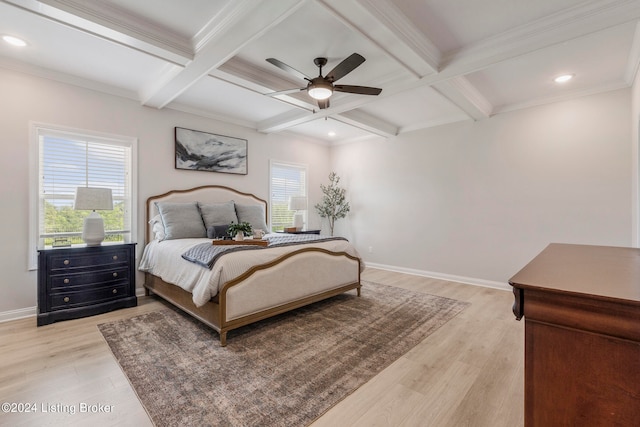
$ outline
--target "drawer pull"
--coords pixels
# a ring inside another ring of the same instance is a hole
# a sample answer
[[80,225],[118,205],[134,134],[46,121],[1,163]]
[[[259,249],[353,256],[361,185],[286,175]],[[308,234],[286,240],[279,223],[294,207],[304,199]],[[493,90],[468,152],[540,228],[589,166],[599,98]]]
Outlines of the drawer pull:
[[113,260],[117,260],[118,258],[118,256],[117,255],[113,255],[112,258]]
[[63,262],[64,265],[69,265],[70,263],[71,262],[67,259],[66,258]]
[[117,289],[113,289],[112,292],[113,294],[117,294],[118,292],[118,290]]
[[71,281],[67,278],[66,277],[63,281],[64,284],[69,284],[70,282]]
[[63,301],[66,303],[68,303],[70,300],[70,298],[68,297],[64,297]]
[[111,275],[115,278],[118,277],[118,273],[116,272],[115,272]]

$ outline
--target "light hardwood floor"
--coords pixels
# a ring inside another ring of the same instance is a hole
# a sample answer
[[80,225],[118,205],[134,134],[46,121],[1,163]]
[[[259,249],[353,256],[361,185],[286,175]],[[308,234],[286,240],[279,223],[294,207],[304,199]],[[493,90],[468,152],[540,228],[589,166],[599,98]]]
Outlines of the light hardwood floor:
[[[523,425],[523,400],[524,324],[515,320],[511,312],[513,296],[508,292],[369,268],[363,274],[362,279],[470,302],[469,307],[313,423],[312,427],[337,426],[459,426],[515,427]],[[36,413],[0,413],[0,425],[23,426],[149,426],[151,422],[95,325],[159,309],[164,304],[151,297],[139,298],[139,306],[92,317],[56,323],[37,328],[33,317],[0,324],[0,402],[35,405]],[[112,412],[81,412],[82,404],[107,406]]]

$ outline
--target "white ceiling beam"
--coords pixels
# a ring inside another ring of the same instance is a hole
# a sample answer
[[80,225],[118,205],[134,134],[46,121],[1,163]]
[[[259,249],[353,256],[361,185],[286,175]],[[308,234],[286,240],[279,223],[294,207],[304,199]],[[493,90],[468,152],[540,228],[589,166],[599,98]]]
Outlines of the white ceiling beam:
[[161,109],[175,99],[201,78],[206,75],[229,59],[243,47],[260,36],[297,10],[306,0],[280,0],[276,2],[256,2],[252,0],[237,0],[227,4],[224,13],[217,14],[218,27],[210,30],[209,35],[201,40],[199,49],[193,61],[188,64],[185,68],[159,88],[155,88],[152,92],[143,94],[142,104]]
[[[636,0],[596,0],[574,7],[479,42],[455,52],[451,52],[443,58],[439,73],[425,76],[416,81],[406,81],[385,87],[378,98],[386,97],[427,85],[431,86],[484,69],[525,54],[561,43],[640,18],[640,3]],[[258,130],[262,132],[280,131],[299,124],[358,108],[372,101],[367,97],[354,97],[351,102],[334,106],[329,109],[319,111],[312,115],[299,112],[273,118],[258,124]],[[489,103],[471,89],[469,85],[452,83],[444,91],[458,90],[466,88],[466,95],[449,93],[452,98],[463,98],[459,100],[462,109],[469,109],[468,114],[475,116],[489,113]]]
[[490,102],[463,76],[459,76],[434,84],[432,87],[438,92],[465,112],[471,118],[478,120],[490,117],[492,113],[493,108]]
[[367,39],[412,75],[417,78],[436,73],[441,57],[441,53],[429,39],[413,25],[411,21],[389,0],[317,0],[319,4],[344,24]]
[[399,130],[398,127],[362,111],[354,109],[337,115],[331,115],[331,118],[338,121],[386,138],[390,138],[398,135]]
[[0,0],[6,3],[92,35],[139,51],[181,66],[185,65],[192,60],[194,56],[190,41],[167,33],[166,30],[155,29],[151,24],[124,15],[115,10],[106,3],[88,3],[78,0]]
[[441,72],[438,76],[427,76],[423,82],[435,81],[480,70],[510,59],[541,49],[568,41],[640,18],[640,2],[636,0],[595,0],[572,7],[486,39],[445,55],[440,68]]

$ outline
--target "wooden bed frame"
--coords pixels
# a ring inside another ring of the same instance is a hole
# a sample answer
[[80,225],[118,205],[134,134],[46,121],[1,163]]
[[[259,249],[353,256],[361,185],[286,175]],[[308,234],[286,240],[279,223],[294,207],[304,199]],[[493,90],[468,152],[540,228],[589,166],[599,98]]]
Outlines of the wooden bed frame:
[[[225,283],[219,291],[218,295],[202,307],[198,307],[194,304],[190,293],[149,273],[145,273],[145,294],[156,294],[209,326],[219,333],[221,346],[226,346],[227,333],[231,330],[355,289],[360,297],[360,259],[344,252],[334,252],[320,248],[305,247],[282,256],[269,263],[254,266],[242,275]],[[228,187],[211,185],[184,190],[176,190],[148,198],[146,205],[146,222],[145,242],[149,242],[153,237],[152,226],[147,222],[158,213],[154,202],[164,201],[179,202],[198,201],[204,203],[223,203],[231,200],[243,204],[257,204],[263,206],[266,216],[267,210],[267,202],[249,193],[243,193]],[[310,268],[322,274],[315,275],[306,270],[304,275],[300,274],[301,269]]]

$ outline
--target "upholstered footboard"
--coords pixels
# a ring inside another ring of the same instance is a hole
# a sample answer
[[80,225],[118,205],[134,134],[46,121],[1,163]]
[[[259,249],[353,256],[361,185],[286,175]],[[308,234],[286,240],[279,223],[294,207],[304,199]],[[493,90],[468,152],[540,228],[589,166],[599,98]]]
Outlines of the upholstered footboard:
[[147,274],[145,285],[147,290],[156,294],[170,302],[219,332],[221,345],[225,347],[227,331],[315,302],[328,298],[353,289],[360,295],[360,259],[343,252],[333,252],[320,248],[303,248],[287,254],[269,263],[253,267],[241,276],[227,283],[222,287],[218,296],[202,307],[196,307],[191,298],[191,294],[154,276]]

